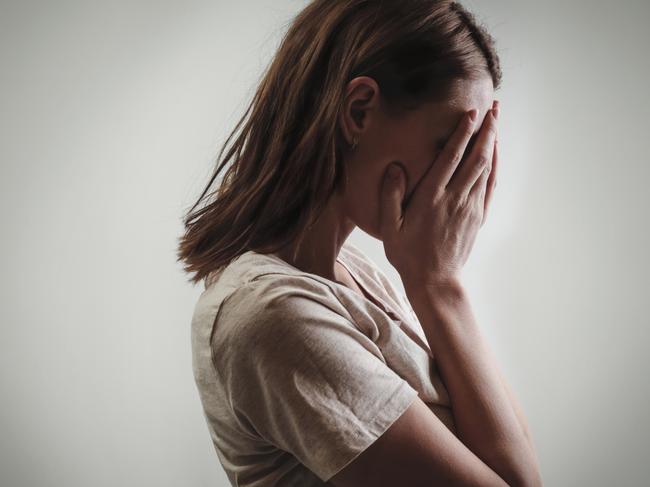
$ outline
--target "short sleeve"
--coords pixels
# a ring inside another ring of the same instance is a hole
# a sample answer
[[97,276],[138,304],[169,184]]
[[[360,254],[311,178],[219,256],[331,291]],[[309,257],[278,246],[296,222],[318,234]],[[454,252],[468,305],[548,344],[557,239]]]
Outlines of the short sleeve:
[[403,413],[419,393],[387,365],[375,343],[358,329],[350,319],[334,311],[322,297],[306,291],[294,290],[284,294],[276,292],[271,295],[252,293],[242,299],[231,300],[224,314],[233,319],[229,344],[229,370],[226,387],[236,416],[265,440],[289,453],[325,482],[354,459],[387,430]]

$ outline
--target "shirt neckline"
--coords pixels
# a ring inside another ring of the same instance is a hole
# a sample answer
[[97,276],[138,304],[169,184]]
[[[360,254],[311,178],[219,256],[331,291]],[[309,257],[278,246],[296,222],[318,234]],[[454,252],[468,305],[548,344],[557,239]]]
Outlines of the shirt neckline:
[[[361,296],[365,299],[371,302],[394,320],[404,322],[404,318],[400,313],[395,311],[385,303],[385,301],[369,290],[357,273],[353,266],[344,255],[345,251],[350,251],[344,244],[341,248],[337,256],[336,261],[340,263],[349,273],[356,283],[371,299],[366,296]],[[276,255],[270,253],[268,254],[263,254],[287,266],[295,271],[305,274],[315,275],[322,279],[325,279],[338,285],[343,287],[352,292],[355,292],[338,281],[328,279],[316,274],[306,272],[292,265]]]
[[[389,307],[384,300],[379,297],[369,290],[367,286],[365,285],[357,274],[355,269],[351,268],[354,267],[343,259],[337,259],[337,260],[349,273],[356,283],[366,294],[372,298],[371,300],[387,314],[396,319],[403,321],[400,315]],[[366,299],[368,298],[364,296]]]
[[[355,266],[346,259],[344,251],[355,252],[344,245],[340,250],[336,259],[340,264],[346,268],[359,287],[374,299],[369,299],[365,296],[362,298],[367,300],[380,309],[394,321],[399,322],[402,329],[427,352],[429,356],[434,357],[428,344],[408,323],[408,318],[399,311],[395,311],[374,293],[368,290],[367,286],[362,283],[362,279],[358,276]],[[343,284],[336,281],[332,281],[317,274],[306,272],[294,266],[275,255],[270,254],[258,254],[267,257],[297,273],[313,276],[342,287],[358,296],[358,294]]]

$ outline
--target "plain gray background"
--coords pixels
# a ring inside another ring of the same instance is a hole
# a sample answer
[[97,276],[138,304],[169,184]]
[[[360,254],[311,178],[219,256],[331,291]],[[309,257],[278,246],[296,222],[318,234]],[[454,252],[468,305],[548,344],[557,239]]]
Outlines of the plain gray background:
[[[0,484],[7,487],[228,486],[209,438],[191,371],[190,318],[202,286],[191,287],[174,257],[183,214],[204,187],[221,144],[241,114],[290,19],[306,4],[298,0],[214,1],[13,1],[0,3],[0,199],[3,218],[1,335]],[[644,1],[465,1],[495,36],[502,63],[499,182],[490,211],[464,272],[479,324],[527,413],[537,447],[546,486],[645,486],[650,473],[648,318],[649,287],[648,156],[650,4]],[[396,281],[380,242],[356,230],[351,238]]]

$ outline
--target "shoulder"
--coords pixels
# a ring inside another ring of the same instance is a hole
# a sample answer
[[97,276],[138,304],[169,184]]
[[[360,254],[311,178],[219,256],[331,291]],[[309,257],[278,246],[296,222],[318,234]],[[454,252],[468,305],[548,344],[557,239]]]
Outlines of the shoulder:
[[337,370],[360,361],[372,361],[376,368],[378,359],[383,362],[381,351],[370,336],[363,333],[345,307],[328,288],[319,282],[314,283],[296,276],[266,275],[234,291],[223,303],[217,319],[211,345],[214,364],[230,378],[229,390],[235,395],[240,391],[234,382],[249,383],[255,380],[259,374],[267,378],[271,374],[294,374],[296,370],[306,370],[307,365],[314,368],[313,373],[324,368]]
[[330,285],[309,275],[303,274],[288,274],[281,272],[268,272],[257,276],[232,291],[224,301],[224,305],[227,301],[229,307],[246,305],[246,311],[252,313],[270,313],[280,311],[296,311],[300,309],[300,305],[305,299],[325,303],[337,302],[338,298]]
[[350,322],[351,316],[330,285],[306,275],[294,275],[279,273],[269,273],[259,276],[234,290],[224,299],[220,307],[218,318],[222,334],[236,335],[239,341],[254,337],[258,340],[271,335],[300,334],[309,328],[307,324],[337,321]]

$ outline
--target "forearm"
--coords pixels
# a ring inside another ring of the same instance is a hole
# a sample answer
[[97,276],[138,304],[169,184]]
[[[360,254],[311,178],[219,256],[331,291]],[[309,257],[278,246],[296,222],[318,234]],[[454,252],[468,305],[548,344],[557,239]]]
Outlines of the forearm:
[[[512,389],[499,369],[499,376],[506,392],[511,406],[517,417],[519,423],[526,436],[528,443],[528,445],[534,458],[537,471],[540,472],[539,460],[538,459],[531,432],[522,408],[516,398]],[[488,349],[492,358],[493,363],[496,362],[490,349]]]
[[475,321],[468,298],[462,285],[457,282],[447,282],[434,287],[412,286],[405,282],[406,294],[421,324],[434,356],[442,379],[448,390],[457,431],[460,440],[509,484],[515,486],[537,486],[541,485],[536,459],[509,397],[497,367]]

